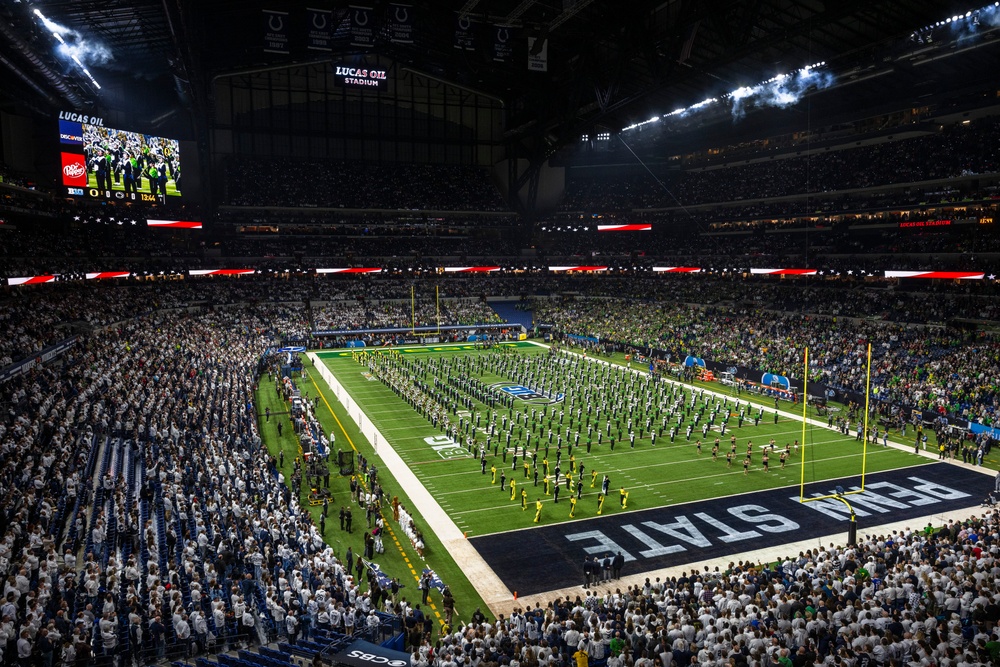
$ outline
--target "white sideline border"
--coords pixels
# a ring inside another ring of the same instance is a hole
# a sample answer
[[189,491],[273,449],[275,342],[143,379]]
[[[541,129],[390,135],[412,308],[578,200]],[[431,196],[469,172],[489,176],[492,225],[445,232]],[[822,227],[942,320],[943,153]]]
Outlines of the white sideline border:
[[395,480],[405,491],[415,509],[435,534],[491,611],[499,609],[512,598],[512,593],[472,545],[452,519],[401,458],[388,441],[314,352],[308,352],[307,356],[348,414]]

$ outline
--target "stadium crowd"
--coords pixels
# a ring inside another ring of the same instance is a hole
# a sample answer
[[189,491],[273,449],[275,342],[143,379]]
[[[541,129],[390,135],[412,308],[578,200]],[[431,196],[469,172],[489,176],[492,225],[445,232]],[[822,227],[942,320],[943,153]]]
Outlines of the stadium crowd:
[[[782,649],[794,665],[826,658],[857,666],[864,657],[918,657],[919,664],[975,664],[994,642],[989,624],[996,611],[997,516],[938,535],[911,533],[866,542],[853,549],[825,549],[790,559],[774,571],[746,566],[637,587],[588,591],[577,600],[553,601],[497,621],[477,619],[449,628],[433,643],[400,597],[372,582],[354,554],[334,554],[260,441],[253,395],[255,376],[275,371],[268,347],[307,330],[309,312],[302,305],[279,304],[268,280],[234,280],[89,288],[61,284],[24,288],[23,303],[63,321],[68,311],[85,321],[113,323],[81,338],[57,366],[42,366],[3,385],[8,412],[0,416],[0,478],[4,487],[0,562],[8,579],[0,627],[5,662],[20,657],[52,664],[140,663],[280,639],[322,639],[330,629],[348,632],[382,623],[373,609],[404,617],[415,664],[453,665],[501,662],[565,664],[583,644],[595,662],[605,656],[613,667],[656,662],[731,664],[780,662]],[[792,341],[813,340],[831,343],[817,368],[855,382],[857,342],[863,335],[896,335],[878,362],[886,378],[897,364],[909,373],[899,384],[884,383],[902,399],[935,385],[934,363],[955,373],[944,396],[946,408],[971,395],[970,414],[986,403],[987,392],[966,378],[995,377],[992,340],[973,342],[887,325],[831,327],[823,321],[763,318],[751,312],[717,320],[692,307],[661,308],[662,330],[649,304],[580,300],[535,309],[576,332],[611,325],[621,338],[653,336],[693,351],[723,351],[742,361],[791,364]],[[526,277],[532,287],[604,285],[603,290],[620,295],[630,279],[607,276],[548,282]],[[704,293],[702,283],[678,282],[661,287],[663,296],[695,299]],[[453,317],[480,316],[481,301],[455,301]],[[453,282],[469,293],[484,289],[488,276]],[[206,304],[198,312],[153,310],[190,301]],[[350,315],[331,307],[327,314],[350,323]],[[749,285],[737,289],[748,298],[757,289]]]
[[6,664],[144,664],[230,646],[255,644],[278,636],[311,638],[321,631],[377,627],[383,620],[371,614],[388,606],[377,589],[362,585],[366,574],[349,553],[336,556],[284,480],[273,457],[261,446],[253,395],[257,374],[275,371],[266,350],[289,332],[305,328],[305,309],[255,303],[203,310],[196,314],[159,311],[121,321],[97,335],[82,337],[57,366],[43,366],[4,383],[3,398],[10,409],[0,417],[0,477],[3,487],[0,565],[7,580],[2,611],[0,651]]
[[313,310],[313,322],[316,330],[340,330],[382,328],[395,328],[415,326],[442,326],[502,323],[500,316],[480,299],[446,299],[437,304],[423,294],[418,307],[408,301],[384,301],[377,303],[342,302]]

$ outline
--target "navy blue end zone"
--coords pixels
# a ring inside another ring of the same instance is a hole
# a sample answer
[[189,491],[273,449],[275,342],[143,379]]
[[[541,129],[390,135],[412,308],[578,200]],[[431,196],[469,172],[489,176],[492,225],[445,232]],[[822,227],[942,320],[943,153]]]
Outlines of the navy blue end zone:
[[[850,514],[842,502],[831,499],[800,504],[797,486],[633,512],[613,512],[597,518],[471,538],[471,542],[504,583],[520,596],[583,585],[583,559],[588,554],[601,556],[621,550],[626,560],[623,575],[697,562],[842,532],[846,533]],[[995,487],[993,477],[945,463],[933,463],[866,476],[866,492],[846,497],[855,509],[859,529],[925,516],[976,505]],[[839,483],[848,491],[859,489],[860,477],[809,484],[805,495],[815,497],[832,494]],[[546,503],[541,519],[559,507]],[[607,502],[618,501],[613,493]]]

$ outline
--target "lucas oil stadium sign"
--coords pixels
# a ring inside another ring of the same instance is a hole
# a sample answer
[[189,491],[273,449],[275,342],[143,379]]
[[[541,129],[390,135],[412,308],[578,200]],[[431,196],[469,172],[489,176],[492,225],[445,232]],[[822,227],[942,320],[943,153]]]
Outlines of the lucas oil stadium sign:
[[373,70],[342,65],[335,65],[335,79],[341,85],[351,87],[361,87],[381,89],[385,86],[388,80],[387,71],[383,70]]

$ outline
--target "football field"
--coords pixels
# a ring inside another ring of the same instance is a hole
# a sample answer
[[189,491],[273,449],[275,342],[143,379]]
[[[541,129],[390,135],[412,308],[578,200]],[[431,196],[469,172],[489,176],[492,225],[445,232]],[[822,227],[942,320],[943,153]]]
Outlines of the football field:
[[[560,391],[545,396],[520,382],[525,376],[502,375],[503,365],[482,361],[471,378],[460,377],[470,359],[503,360],[515,355],[536,360],[539,367],[566,366],[535,345],[520,342],[504,352],[476,350],[470,345],[367,352],[325,352],[318,355],[419,479],[464,532],[476,536],[532,526],[538,499],[542,501],[545,524],[649,508],[799,484],[802,474],[802,456],[806,454],[805,482],[861,475],[862,446],[853,438],[822,427],[807,426],[805,448],[801,445],[802,421],[780,416],[775,424],[773,400],[764,408],[764,399],[748,402],[746,396],[722,398],[668,381],[648,382],[645,375],[614,366],[606,373],[586,376],[587,367],[608,367],[592,360],[578,359],[577,373],[567,372],[562,385],[555,374],[549,376]],[[446,413],[451,427],[463,420],[457,436],[448,431],[441,416],[436,425],[371,372],[367,363],[392,358],[406,378],[432,386],[450,378],[470,379],[489,390],[476,396],[458,388],[454,391],[465,403]],[[869,447],[866,470],[876,472],[924,462],[895,448]],[[555,501],[557,459],[559,468],[559,508]],[[600,504],[605,475],[609,480],[607,497]],[[580,495],[571,518],[570,496]],[[768,449],[768,472],[763,471],[763,450]],[[715,411],[714,423],[705,434],[704,426]],[[626,507],[620,502],[623,488],[627,496]],[[595,383],[590,386],[581,384],[587,376]],[[782,468],[781,454],[790,447]],[[744,471],[749,446],[751,460]],[[781,412],[794,407],[784,402]],[[764,409],[757,426],[754,418]]]
[[[860,489],[863,464],[866,473],[865,494],[851,496],[861,525],[878,525],[976,503],[972,497],[993,482],[988,477],[916,456],[911,448],[862,444],[810,416],[803,431],[802,406],[757,395],[733,395],[730,388],[690,386],[611,363],[522,341],[486,350],[467,344],[319,352],[315,353],[420,484],[506,588],[531,595],[575,586],[582,557],[622,551],[633,574],[844,531],[849,514],[837,500],[800,504],[800,481],[807,497],[826,496],[839,486],[848,491]],[[480,590],[459,553],[440,553],[446,541],[429,544],[426,561],[455,580],[459,570]],[[435,523],[421,518],[417,502],[416,521],[430,533]]]

